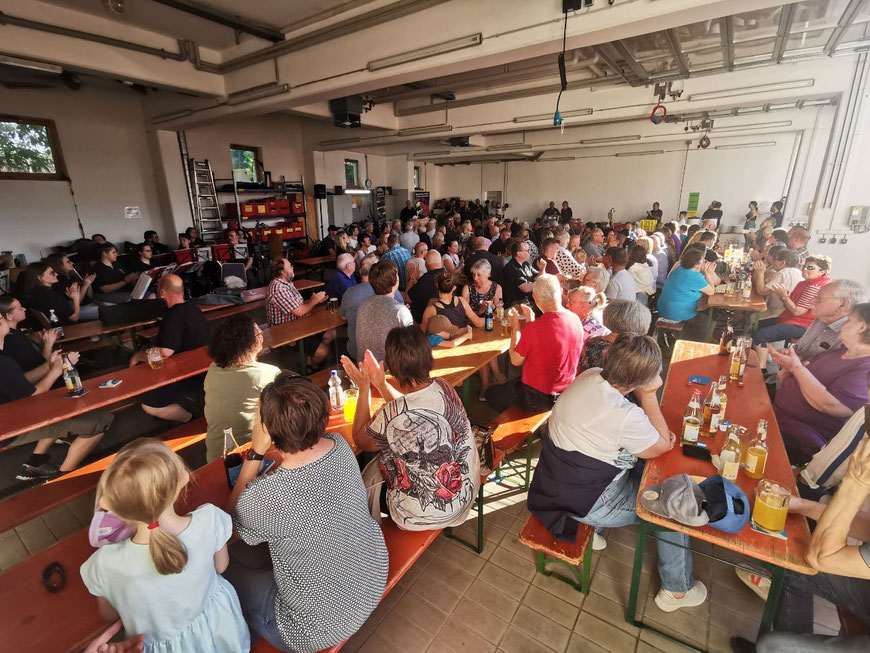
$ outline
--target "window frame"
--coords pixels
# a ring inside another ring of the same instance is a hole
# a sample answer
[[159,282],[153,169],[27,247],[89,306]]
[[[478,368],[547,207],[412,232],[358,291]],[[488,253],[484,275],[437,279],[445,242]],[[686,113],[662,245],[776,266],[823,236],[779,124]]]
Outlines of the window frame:
[[416,191],[422,189],[422,171],[421,166],[413,166],[414,180],[414,185]]
[[230,168],[231,174],[234,178],[234,181],[238,182],[241,180],[235,179],[235,170],[233,166],[232,150],[250,151],[254,156],[254,165],[255,179],[251,182],[242,182],[245,183],[254,183],[261,185],[265,183],[262,166],[257,163],[262,160],[262,152],[260,147],[236,144],[230,143]]
[[44,127],[48,130],[49,143],[55,169],[55,173],[4,172],[0,170],[0,180],[68,181],[69,179],[55,122],[50,119],[20,116],[8,114],[0,114],[0,122],[10,122],[31,124]]
[[[347,188],[357,189],[361,188],[360,181],[360,177],[359,160],[344,158],[344,180]],[[352,162],[353,166],[355,179],[355,185],[347,185],[347,164]]]

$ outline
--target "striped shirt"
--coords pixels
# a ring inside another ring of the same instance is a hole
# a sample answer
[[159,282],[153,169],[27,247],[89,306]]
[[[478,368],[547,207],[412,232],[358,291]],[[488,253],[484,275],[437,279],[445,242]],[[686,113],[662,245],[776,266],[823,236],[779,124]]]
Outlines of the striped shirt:
[[276,278],[272,280],[267,290],[266,297],[266,309],[268,324],[272,326],[292,321],[299,318],[291,311],[303,305],[304,301],[301,295],[292,282]]
[[838,339],[838,335],[842,326],[847,321],[848,315],[828,324],[817,318],[812,323],[794,347],[799,358],[804,362],[824,350],[837,348],[843,345]]
[[785,309],[778,318],[778,323],[809,327],[815,318],[811,310],[813,306],[820,289],[832,280],[829,276],[823,276],[815,279],[800,281],[789,296],[798,308],[807,308],[806,312],[800,315],[796,315]]
[[398,269],[400,291],[406,289],[407,275],[406,267],[407,261],[411,259],[411,255],[409,251],[398,244],[391,249],[384,253],[382,259],[390,260],[394,262]]
[[836,436],[817,452],[805,468],[800,472],[800,479],[813,489],[820,487],[829,488],[834,488],[838,486],[847,470],[849,458],[866,435],[865,422],[865,406],[857,410],[849,420],[845,423]]

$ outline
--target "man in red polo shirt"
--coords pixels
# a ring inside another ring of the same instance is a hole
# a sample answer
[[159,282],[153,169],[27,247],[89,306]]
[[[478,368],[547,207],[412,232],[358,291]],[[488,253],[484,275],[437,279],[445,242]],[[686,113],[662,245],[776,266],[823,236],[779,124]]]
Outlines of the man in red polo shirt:
[[577,316],[563,308],[561,302],[562,291],[558,279],[553,275],[544,273],[538,276],[534,283],[532,294],[536,305],[544,315],[535,320],[531,307],[527,305],[521,306],[527,322],[525,329],[520,334],[519,317],[515,310],[510,312],[511,338],[509,353],[511,364],[523,367],[522,377],[503,384],[490,386],[486,393],[486,401],[499,413],[514,405],[527,410],[538,411],[549,410],[557,398],[575,378],[584,339],[583,325]]

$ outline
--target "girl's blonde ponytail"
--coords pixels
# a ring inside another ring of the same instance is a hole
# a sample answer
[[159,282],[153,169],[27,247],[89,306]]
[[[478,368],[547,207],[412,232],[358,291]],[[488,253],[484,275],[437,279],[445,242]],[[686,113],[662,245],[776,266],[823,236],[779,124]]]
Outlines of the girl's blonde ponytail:
[[150,531],[149,552],[157,570],[160,574],[165,575],[180,573],[184,568],[188,559],[188,555],[180,540],[175,536],[162,529],[158,526]]

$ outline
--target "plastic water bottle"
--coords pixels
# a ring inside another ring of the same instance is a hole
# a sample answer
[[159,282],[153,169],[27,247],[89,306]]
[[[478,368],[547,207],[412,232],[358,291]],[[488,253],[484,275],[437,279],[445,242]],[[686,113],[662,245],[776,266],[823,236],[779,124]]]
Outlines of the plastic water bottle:
[[502,299],[500,297],[496,310],[496,318],[500,323],[504,321],[504,304]]
[[337,413],[343,410],[343,393],[341,381],[336,370],[332,370],[328,384],[328,391],[330,410]]

